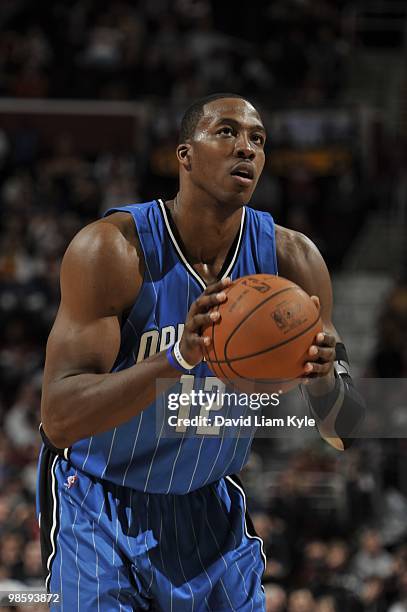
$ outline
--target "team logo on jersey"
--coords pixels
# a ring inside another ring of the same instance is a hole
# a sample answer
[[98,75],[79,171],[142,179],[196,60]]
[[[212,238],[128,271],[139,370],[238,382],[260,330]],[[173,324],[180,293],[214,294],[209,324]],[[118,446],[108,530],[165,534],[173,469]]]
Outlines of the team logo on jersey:
[[152,329],[144,332],[141,337],[136,362],[137,363],[157,353],[165,350],[181,338],[185,324],[181,323],[176,326],[172,325],[166,326],[160,329]]
[[78,481],[78,477],[76,473],[75,475],[69,476],[68,475],[67,482],[63,485],[68,489],[72,488]]

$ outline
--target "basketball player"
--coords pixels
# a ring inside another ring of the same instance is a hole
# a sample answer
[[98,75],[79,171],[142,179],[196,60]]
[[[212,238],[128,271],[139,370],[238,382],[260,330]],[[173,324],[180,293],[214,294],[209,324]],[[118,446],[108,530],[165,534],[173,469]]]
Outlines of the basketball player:
[[[108,211],[107,216],[83,229],[69,245],[61,267],[61,305],[48,341],[42,400],[42,448],[39,465],[38,504],[47,590],[61,595],[63,609],[73,611],[158,610],[166,612],[264,611],[264,595],[260,584],[265,562],[260,539],[250,530],[243,489],[235,477],[247,460],[251,440],[207,435],[173,438],[157,435],[155,419],[156,379],[168,379],[170,384],[190,385],[196,377],[212,377],[202,358],[205,341],[199,330],[220,315],[208,310],[226,299],[224,291],[232,279],[258,272],[283,275],[319,298],[324,331],[315,338],[303,374],[318,377],[316,411],[323,396],[337,412],[346,405],[347,390],[334,373],[335,346],[339,340],[331,321],[332,299],[330,278],[323,259],[312,242],[300,234],[274,225],[271,215],[247,207],[264,165],[265,128],[257,111],[247,100],[233,94],[213,95],[192,105],[184,115],[177,154],[180,173],[180,190],[174,200],[131,205]],[[341,437],[332,428],[323,434],[342,446]]]

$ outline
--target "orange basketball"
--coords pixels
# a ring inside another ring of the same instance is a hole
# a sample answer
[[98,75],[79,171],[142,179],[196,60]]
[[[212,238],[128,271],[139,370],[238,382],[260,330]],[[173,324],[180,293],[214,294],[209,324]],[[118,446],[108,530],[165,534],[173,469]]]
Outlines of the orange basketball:
[[273,385],[302,377],[308,351],[316,336],[323,329],[318,309],[307,293],[294,283],[282,277],[265,274],[258,274],[239,278],[226,288],[227,300],[218,307],[221,314],[221,319],[204,329],[203,334],[212,338],[212,343],[206,351],[206,359],[209,367],[218,378],[242,388],[247,387],[247,383],[260,382],[262,386]]

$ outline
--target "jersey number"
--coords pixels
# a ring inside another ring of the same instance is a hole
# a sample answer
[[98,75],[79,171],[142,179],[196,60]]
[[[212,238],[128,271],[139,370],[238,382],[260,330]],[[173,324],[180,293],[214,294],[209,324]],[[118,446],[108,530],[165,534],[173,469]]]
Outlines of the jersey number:
[[[214,396],[221,398],[225,390],[225,384],[215,377],[206,377],[203,390]],[[180,378],[181,386],[181,393],[185,393],[190,396],[194,386],[195,376],[186,374]],[[210,413],[222,409],[222,403],[216,401],[209,407],[208,403],[202,404],[199,415],[201,419],[210,417]],[[196,434],[201,435],[219,435],[220,426],[212,425],[198,425],[196,428]],[[183,420],[189,418],[191,410],[191,402],[186,405],[181,405],[178,412],[178,418]],[[187,430],[187,426],[183,424],[178,424],[175,431],[182,433]]]

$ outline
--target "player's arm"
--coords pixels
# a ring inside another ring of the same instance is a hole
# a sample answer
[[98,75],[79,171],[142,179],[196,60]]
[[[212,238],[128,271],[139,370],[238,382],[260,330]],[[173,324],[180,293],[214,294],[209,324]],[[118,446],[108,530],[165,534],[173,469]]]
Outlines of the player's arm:
[[[68,248],[61,265],[61,304],[47,344],[41,411],[43,429],[50,442],[58,448],[66,448],[76,441],[108,430],[125,422],[139,413],[156,398],[156,378],[173,379],[181,377],[181,372],[171,365],[164,351],[124,370],[111,373],[120,345],[120,322],[122,314],[134,304],[142,283],[143,269],[142,254],[113,222],[99,221],[83,229],[74,239]],[[199,334],[199,329],[210,321],[208,309],[226,299],[222,289],[227,283],[220,282],[209,287],[191,306],[180,345],[183,359],[194,365],[201,360],[204,340]]]
[[304,376],[316,376],[320,379],[315,387],[315,393],[318,386],[322,392],[328,391],[334,387],[334,376],[333,363],[335,359],[335,350],[336,344],[341,342],[339,335],[332,322],[332,313],[333,301],[331,279],[326,265],[320,253],[314,243],[301,233],[278,226],[276,226],[276,243],[279,274],[284,277],[290,279],[304,289],[319,304],[321,320],[323,325],[323,333],[316,338],[316,342],[309,349],[309,360],[304,366]]
[[349,443],[349,437],[364,416],[364,402],[354,388],[350,376],[346,350],[332,322],[332,309],[333,305],[332,286],[329,272],[323,258],[314,243],[302,234],[278,226],[276,229],[277,253],[280,275],[290,279],[303,288],[319,304],[324,333],[318,334],[309,350],[309,360],[305,365],[303,374],[311,379],[305,390],[310,402],[310,406],[317,421],[319,432],[326,441],[339,450],[343,450]]

